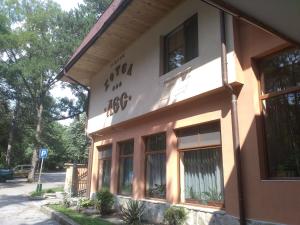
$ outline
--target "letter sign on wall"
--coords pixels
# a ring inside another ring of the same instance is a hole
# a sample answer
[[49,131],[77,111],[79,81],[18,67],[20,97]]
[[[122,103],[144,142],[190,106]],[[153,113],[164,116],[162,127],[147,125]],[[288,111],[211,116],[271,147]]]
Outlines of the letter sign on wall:
[[[115,63],[113,71],[109,74],[108,78],[106,79],[104,83],[104,87],[106,92],[110,90],[113,92],[122,86],[122,82],[121,81],[117,81],[117,77],[122,76],[131,76],[132,74],[133,64],[129,64],[125,62],[120,64],[117,62],[125,56],[121,56]],[[123,92],[120,96],[116,96],[108,101],[107,107],[103,111],[106,112],[107,117],[117,113],[124,110],[128,104],[132,97],[126,92]]]

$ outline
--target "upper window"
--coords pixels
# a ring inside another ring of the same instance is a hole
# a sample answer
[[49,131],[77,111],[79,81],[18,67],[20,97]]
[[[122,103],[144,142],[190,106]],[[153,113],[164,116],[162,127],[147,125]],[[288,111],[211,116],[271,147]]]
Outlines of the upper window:
[[160,133],[146,137],[146,196],[148,197],[161,198],[165,198],[166,192],[166,151],[165,153],[166,147],[166,133]]
[[221,142],[220,127],[219,123],[212,123],[183,129],[177,131],[178,143],[178,148],[180,152],[180,173],[181,195],[181,202],[195,203],[214,206],[223,206],[224,197],[223,176],[222,161]]
[[112,147],[112,146],[113,145],[109,145],[99,148],[99,167],[100,171],[99,171],[101,179],[100,187],[109,189],[110,188],[111,166]]
[[118,193],[124,195],[130,195],[132,194],[132,190],[133,170],[133,158],[134,146],[134,142],[133,140],[129,140],[129,141],[120,142],[119,145],[119,151],[120,149],[119,158],[119,167],[120,165],[119,172],[119,186]]
[[261,74],[261,100],[264,119],[266,142],[266,149],[268,176],[276,178],[300,177],[300,49],[288,49],[274,55],[266,57],[259,62],[259,67]]
[[165,45],[164,54],[164,74],[176,68],[193,59],[198,56],[198,27],[197,14],[187,20],[182,24],[164,37],[164,47]]

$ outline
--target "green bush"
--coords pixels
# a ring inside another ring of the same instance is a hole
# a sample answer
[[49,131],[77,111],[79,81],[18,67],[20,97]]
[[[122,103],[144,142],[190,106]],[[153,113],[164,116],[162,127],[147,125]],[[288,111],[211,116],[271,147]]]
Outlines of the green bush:
[[106,189],[102,189],[102,190],[96,193],[96,198],[94,202],[95,202],[96,209],[99,210],[100,214],[103,215],[109,214],[111,212],[113,204],[114,204],[114,195],[111,193]]
[[80,208],[87,208],[93,206],[94,206],[94,201],[86,198],[82,198],[80,199],[79,200],[79,204]]
[[144,204],[144,203],[137,201],[134,200],[130,200],[126,203],[126,207],[122,207],[122,205],[120,209],[121,213],[121,217],[125,224],[130,225],[137,225],[141,224],[141,218],[144,212],[145,207]]
[[169,225],[181,225],[185,223],[187,219],[187,215],[188,215],[184,208],[180,207],[169,207],[164,213],[164,222],[168,224]]

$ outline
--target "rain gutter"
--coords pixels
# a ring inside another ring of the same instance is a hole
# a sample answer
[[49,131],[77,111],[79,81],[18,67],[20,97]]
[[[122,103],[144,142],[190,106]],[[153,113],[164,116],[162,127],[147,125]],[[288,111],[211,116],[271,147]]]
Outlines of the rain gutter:
[[223,85],[226,89],[231,95],[231,109],[232,131],[233,139],[234,155],[237,177],[238,204],[239,210],[240,225],[246,225],[245,212],[243,186],[242,177],[241,158],[240,154],[241,150],[240,148],[239,127],[238,123],[237,100],[237,94],[231,85],[229,84],[228,79],[227,56],[226,30],[225,12],[220,10],[220,23],[221,45],[221,61],[222,79]]

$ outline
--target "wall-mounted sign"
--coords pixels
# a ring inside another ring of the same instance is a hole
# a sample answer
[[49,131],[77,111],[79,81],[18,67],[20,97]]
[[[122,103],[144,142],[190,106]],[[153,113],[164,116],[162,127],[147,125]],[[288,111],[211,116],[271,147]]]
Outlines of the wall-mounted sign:
[[114,80],[120,75],[126,75],[131,76],[132,74],[132,72],[133,64],[129,64],[125,62],[125,63],[117,65],[111,73],[110,72],[109,78],[107,78],[104,84],[105,88],[105,92],[106,91],[111,87],[112,87],[112,91],[116,90],[120,85],[121,87],[121,82],[114,85],[113,84]]
[[[105,81],[104,83],[104,87],[106,92],[111,90],[113,92],[118,89],[122,86],[122,82],[121,80],[116,78],[126,75],[124,76],[132,76],[132,74],[133,64],[130,64],[126,62],[120,63],[120,60],[124,58],[124,55],[122,55],[111,65],[112,69],[108,77]],[[117,113],[121,110],[122,111],[125,109],[128,104],[128,103],[132,98],[127,92],[123,92],[120,96],[115,96],[115,97],[108,100],[107,106],[108,107],[104,108],[104,112],[106,112],[107,117]]]
[[127,96],[129,95],[125,92],[124,92],[120,95],[122,96],[117,96],[112,99],[111,98],[108,102],[108,107],[103,110],[107,113],[107,116],[110,116],[118,112],[120,109],[123,110],[125,109],[128,103],[131,99],[131,96]]

